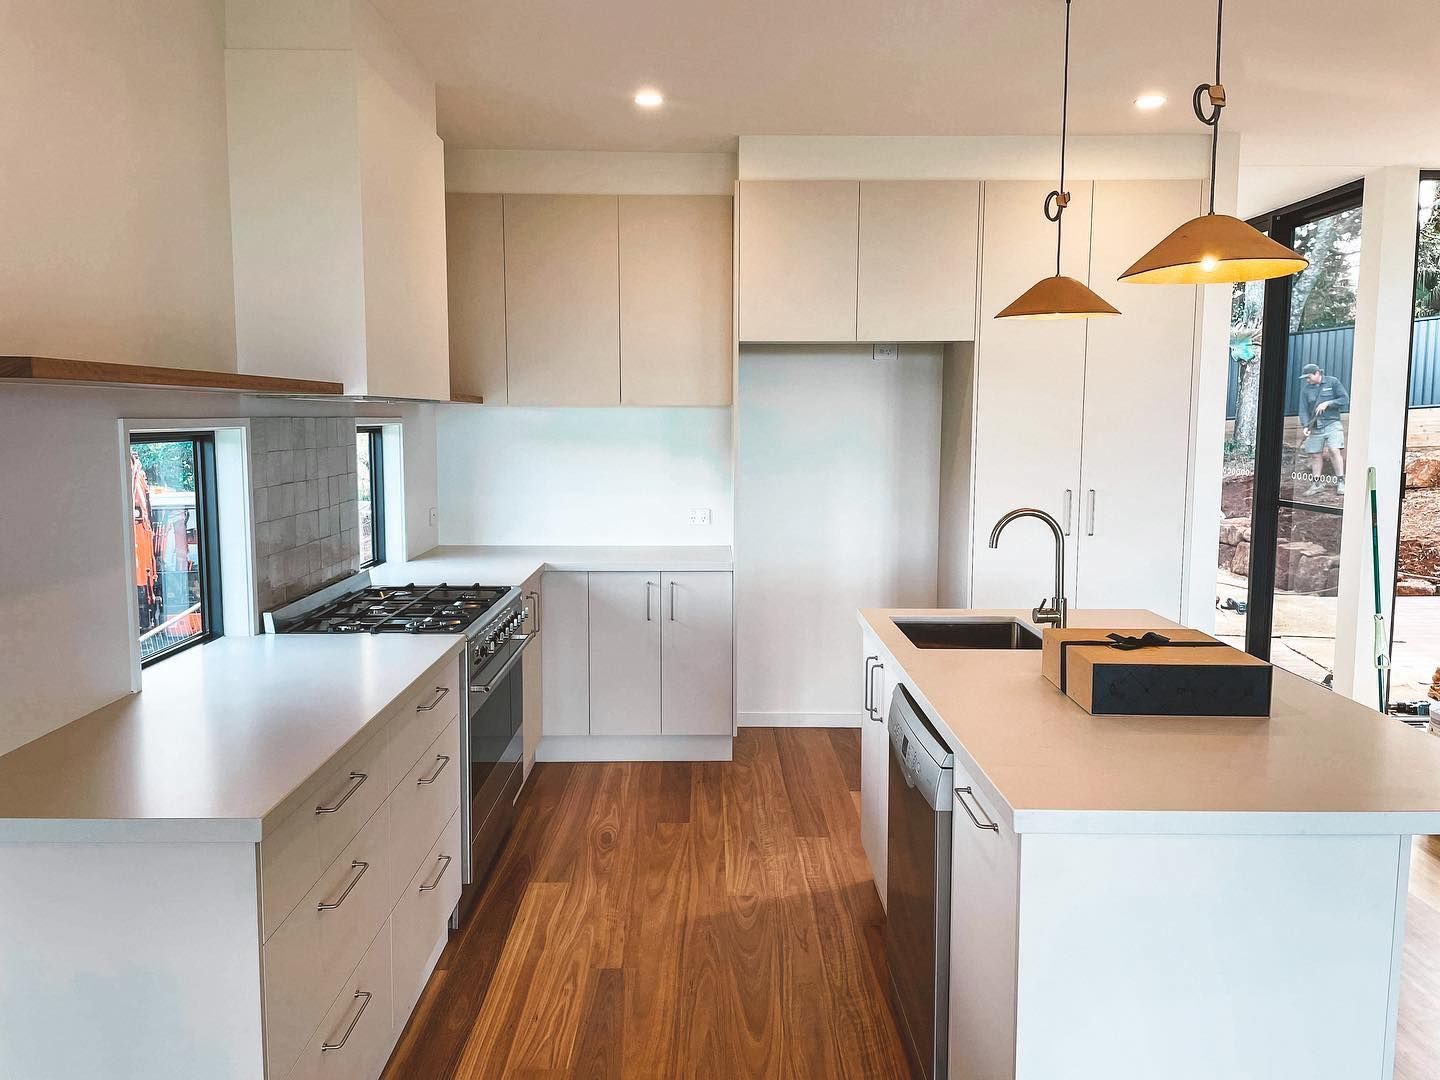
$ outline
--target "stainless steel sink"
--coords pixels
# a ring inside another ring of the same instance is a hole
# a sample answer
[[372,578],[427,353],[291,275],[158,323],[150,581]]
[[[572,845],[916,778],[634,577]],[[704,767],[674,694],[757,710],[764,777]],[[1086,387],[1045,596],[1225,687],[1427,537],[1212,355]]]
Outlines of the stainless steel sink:
[[927,620],[923,619],[895,619],[895,625],[917,649],[934,649],[1040,650],[1042,646],[1041,636],[1015,619]]

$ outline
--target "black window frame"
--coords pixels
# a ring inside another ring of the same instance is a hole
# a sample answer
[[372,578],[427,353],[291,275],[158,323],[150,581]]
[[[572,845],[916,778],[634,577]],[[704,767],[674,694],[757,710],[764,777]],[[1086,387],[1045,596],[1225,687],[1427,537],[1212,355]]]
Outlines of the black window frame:
[[[1279,541],[1279,510],[1295,502],[1281,498],[1292,284],[1292,275],[1265,281],[1254,483],[1252,488],[1251,549],[1247,594],[1249,601],[1246,622],[1246,652],[1269,661],[1272,638],[1277,546]],[[1248,220],[1250,224],[1289,248],[1293,246],[1297,229],[1316,220],[1363,205],[1364,180],[1358,180]]]
[[[194,446],[197,533],[200,549],[200,580],[202,632],[147,657],[142,654],[140,664],[143,669],[197,645],[218,639],[224,635],[220,535],[214,431],[175,430],[134,432],[129,437],[127,448],[146,443],[192,442]],[[133,593],[129,603],[136,603]]]
[[360,569],[366,569],[385,563],[386,557],[385,499],[383,428],[377,425],[359,425],[356,429],[357,435],[365,435],[368,439],[372,533],[372,558],[360,564]]

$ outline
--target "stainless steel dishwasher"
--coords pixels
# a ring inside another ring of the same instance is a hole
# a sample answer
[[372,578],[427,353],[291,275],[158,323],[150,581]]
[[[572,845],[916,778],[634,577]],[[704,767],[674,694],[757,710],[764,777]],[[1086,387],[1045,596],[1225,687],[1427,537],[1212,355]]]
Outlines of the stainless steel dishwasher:
[[926,1080],[940,1080],[948,1074],[948,1014],[953,755],[902,684],[892,696],[887,722],[890,745],[888,813],[886,949],[892,996],[911,1058]]

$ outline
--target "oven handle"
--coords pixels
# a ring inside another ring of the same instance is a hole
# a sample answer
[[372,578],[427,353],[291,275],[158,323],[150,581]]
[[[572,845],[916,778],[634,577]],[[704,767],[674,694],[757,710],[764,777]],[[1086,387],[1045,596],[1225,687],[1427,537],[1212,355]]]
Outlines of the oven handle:
[[488,683],[468,687],[471,693],[484,695],[490,693],[504,678],[520,659],[522,654],[535,638],[535,633],[515,636],[522,642],[506,661],[499,671],[492,677]]

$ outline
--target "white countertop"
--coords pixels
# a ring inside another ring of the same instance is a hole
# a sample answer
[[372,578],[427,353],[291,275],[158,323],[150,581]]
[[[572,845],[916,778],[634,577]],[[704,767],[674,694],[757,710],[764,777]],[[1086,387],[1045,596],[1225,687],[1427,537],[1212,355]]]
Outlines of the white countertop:
[[381,584],[478,582],[485,584],[519,585],[541,569],[564,571],[727,571],[733,569],[733,552],[729,546],[440,546],[408,561],[389,562],[371,569],[372,580]]
[[449,635],[293,635],[224,638],[186,651],[144,671],[142,693],[130,695],[0,757],[0,841],[259,841],[268,817],[317,772],[359,743],[414,681],[448,655],[458,656],[463,638]]
[[[1015,617],[1030,622],[1023,611],[861,611],[859,621],[879,638],[883,663],[904,672],[905,681],[964,767],[1020,832],[1327,833],[1404,835],[1440,833],[1440,740],[1278,668],[1274,672],[1272,714],[1269,718],[1091,716],[1040,675],[1040,651],[918,649],[895,626],[891,618]],[[1147,611],[1071,611],[1070,626],[1160,628],[1175,625]]]

